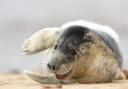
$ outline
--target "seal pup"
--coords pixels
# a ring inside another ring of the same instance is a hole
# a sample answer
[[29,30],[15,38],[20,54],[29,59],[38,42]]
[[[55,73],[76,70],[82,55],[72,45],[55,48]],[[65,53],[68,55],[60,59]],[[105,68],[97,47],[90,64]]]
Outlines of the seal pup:
[[[55,75],[56,79],[56,80],[61,81],[65,83],[72,83],[76,82],[81,83],[98,83],[109,82],[115,79],[124,78],[122,71],[122,64],[123,60],[119,45],[119,41],[118,36],[110,27],[89,22],[83,21],[73,21],[75,22],[70,22],[64,25],[56,30],[53,31],[54,35],[53,33],[54,38],[49,36],[49,39],[41,43],[40,41],[36,41],[34,40],[38,40],[34,35],[28,39],[31,39],[31,41],[32,42],[26,41],[25,42],[22,47],[22,51],[26,54],[31,54],[41,51],[50,47],[52,47],[50,56],[50,60],[47,64],[49,70]],[[32,53],[29,46],[34,47],[33,44],[37,44],[43,45],[45,45],[39,48],[42,48],[37,50],[35,49]],[[29,72],[25,72],[29,75],[32,75],[31,78],[35,79],[38,77],[33,75],[35,74]],[[46,37],[43,37],[42,32],[44,34],[45,33],[42,29],[40,33],[39,31],[40,36],[37,37],[43,39]],[[44,79],[42,75],[42,82],[46,81]],[[45,42],[51,45],[47,46]],[[48,31],[51,33],[52,31]],[[48,40],[52,39],[52,41]],[[46,82],[49,83],[51,82]]]

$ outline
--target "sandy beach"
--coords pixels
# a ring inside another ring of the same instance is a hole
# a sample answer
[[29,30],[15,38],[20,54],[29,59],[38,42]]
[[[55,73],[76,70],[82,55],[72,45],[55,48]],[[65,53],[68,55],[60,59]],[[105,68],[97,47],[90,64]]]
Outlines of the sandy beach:
[[71,84],[63,85],[43,84],[43,85],[36,82],[26,77],[25,75],[21,74],[5,73],[0,73],[0,89],[128,89],[128,80],[120,80],[115,82],[117,83],[112,83],[96,84]]

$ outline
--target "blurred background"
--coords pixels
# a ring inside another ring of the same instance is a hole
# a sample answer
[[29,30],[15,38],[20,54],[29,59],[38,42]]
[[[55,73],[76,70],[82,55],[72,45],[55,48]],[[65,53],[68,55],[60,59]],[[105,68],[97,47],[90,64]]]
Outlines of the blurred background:
[[127,59],[128,47],[127,45],[128,43],[128,0],[0,0],[0,72],[6,72],[18,70],[23,70],[32,69],[38,65],[41,61],[42,57],[41,53],[31,56],[24,56],[20,54],[20,49],[23,42],[25,38],[27,38],[35,32],[43,28],[48,27],[60,26],[65,23],[69,21],[78,20],[80,19],[94,22],[111,26],[112,28],[116,30],[120,37],[120,43],[122,47],[122,50],[124,58],[124,67],[128,67],[128,57]]

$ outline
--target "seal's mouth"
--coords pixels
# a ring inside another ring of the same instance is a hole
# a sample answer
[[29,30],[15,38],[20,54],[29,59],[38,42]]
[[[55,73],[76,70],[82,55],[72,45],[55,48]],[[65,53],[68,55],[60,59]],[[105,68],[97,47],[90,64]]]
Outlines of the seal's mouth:
[[63,75],[57,74],[55,74],[56,78],[62,80],[69,76],[71,73],[71,69],[70,71]]

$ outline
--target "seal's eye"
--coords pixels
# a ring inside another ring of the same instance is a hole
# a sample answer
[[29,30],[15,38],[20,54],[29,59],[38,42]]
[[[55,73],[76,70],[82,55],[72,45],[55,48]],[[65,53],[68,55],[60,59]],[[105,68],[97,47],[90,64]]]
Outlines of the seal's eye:
[[57,43],[54,47],[55,51],[57,48]]
[[71,55],[75,55],[76,53],[77,52],[73,49],[69,50],[69,52]]

